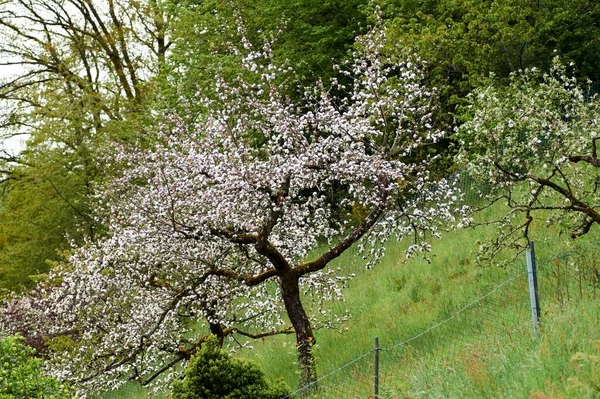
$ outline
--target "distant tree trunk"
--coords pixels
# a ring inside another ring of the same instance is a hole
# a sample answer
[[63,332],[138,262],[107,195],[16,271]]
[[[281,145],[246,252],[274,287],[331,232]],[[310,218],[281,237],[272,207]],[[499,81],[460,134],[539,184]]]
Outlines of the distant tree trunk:
[[317,376],[314,358],[312,352],[312,345],[316,343],[309,320],[304,309],[300,298],[299,281],[299,276],[293,272],[289,272],[281,277],[281,285],[282,295],[287,314],[294,328],[296,334],[299,365],[301,375],[300,384],[302,386],[307,384],[316,380]]
[[219,323],[214,323],[209,321],[209,327],[211,332],[217,339],[219,347],[222,347],[224,342],[225,334],[223,325]]

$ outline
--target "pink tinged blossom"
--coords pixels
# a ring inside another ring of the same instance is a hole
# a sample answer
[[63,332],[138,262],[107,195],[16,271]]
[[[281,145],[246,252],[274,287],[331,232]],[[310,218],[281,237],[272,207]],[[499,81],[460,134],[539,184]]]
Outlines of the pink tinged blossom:
[[[347,98],[336,99],[320,85],[304,89],[305,104],[294,104],[278,89],[277,78],[292,73],[271,64],[269,46],[257,50],[246,40],[241,44],[249,51],[242,61],[246,72],[258,78],[246,80],[241,74],[233,83],[217,78],[215,86],[218,101],[199,95],[198,102],[208,105],[208,113],[194,125],[173,114],[156,132],[156,145],[151,149],[118,147],[112,161],[124,165],[123,175],[97,190],[97,198],[105,207],[104,220],[110,233],[107,238],[74,250],[65,269],[55,273],[63,282],[47,295],[47,305],[59,316],[52,327],[54,332],[77,329],[75,353],[57,354],[53,361],[56,373],[82,383],[85,388],[116,387],[127,377],[148,378],[177,356],[177,347],[194,338],[193,323],[203,319],[229,328],[244,320],[245,327],[259,332],[283,328],[281,299],[276,275],[255,286],[244,276],[259,276],[273,268],[272,260],[257,249],[257,237],[264,237],[292,267],[300,267],[310,254],[323,248],[323,243],[335,244],[357,225],[366,227],[355,237],[368,268],[384,255],[385,243],[392,237],[414,239],[407,255],[430,250],[427,238],[439,236],[439,226],[454,222],[460,193],[449,181],[434,181],[428,170],[437,158],[425,155],[419,162],[410,160],[420,148],[439,141],[445,134],[432,128],[432,92],[422,87],[423,73],[418,55],[395,65],[382,56],[385,33],[377,29],[356,39],[360,46],[347,68],[339,70],[352,80]],[[309,316],[313,326],[335,327],[348,315],[333,316],[324,310],[324,301],[339,300],[347,279],[345,271],[323,265],[300,278],[301,289],[312,296],[314,304]],[[353,208],[375,217],[372,221],[362,216],[354,223],[349,215]],[[229,270],[237,279],[214,275],[215,270]],[[336,208],[348,214],[340,219],[333,216]],[[334,81],[334,89],[344,89]]]

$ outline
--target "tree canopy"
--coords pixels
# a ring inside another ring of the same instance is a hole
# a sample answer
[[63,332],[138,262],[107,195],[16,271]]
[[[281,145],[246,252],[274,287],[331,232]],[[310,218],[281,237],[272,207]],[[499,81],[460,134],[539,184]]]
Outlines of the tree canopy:
[[490,199],[503,202],[511,209],[502,219],[493,222],[499,225],[498,238],[488,245],[487,256],[507,248],[522,250],[528,245],[531,223],[539,214],[550,224],[556,222],[566,230],[572,239],[587,234],[594,225],[600,223],[597,169],[600,165],[597,152],[599,110],[597,100],[574,78],[569,75],[557,56],[551,70],[546,73],[533,69],[514,74],[508,87],[491,86],[477,90],[471,98],[473,118],[463,125],[462,148],[459,159],[475,177],[491,183],[495,187]]
[[9,154],[0,158],[1,171],[5,177],[0,216],[2,223],[0,261],[3,289],[32,284],[27,276],[48,272],[47,260],[59,260],[58,251],[68,249],[68,238],[81,244],[84,236],[93,238],[97,229],[87,199],[92,193],[92,185],[107,175],[107,170],[97,162],[108,142],[130,134],[127,130],[137,125],[136,120],[149,96],[148,80],[157,73],[169,45],[167,36],[168,19],[158,2],[100,1],[14,1],[0,3],[0,65],[11,68],[0,84],[0,99],[2,106],[0,137],[29,137],[26,150],[19,155]]
[[589,49],[597,47],[600,36],[596,22],[600,7],[597,2],[585,0],[571,1],[550,0],[540,1],[521,0],[499,1],[457,0],[440,0],[420,2],[388,0],[382,6],[390,18],[389,27],[390,37],[394,41],[401,41],[428,61],[428,78],[441,89],[441,105],[448,114],[448,124],[461,117],[457,105],[463,104],[467,94],[474,89],[486,84],[486,80],[492,73],[506,84],[511,73],[534,67],[547,71],[551,66],[554,55],[561,55],[566,62],[573,62],[578,76],[595,80],[599,80],[600,60],[596,51]]

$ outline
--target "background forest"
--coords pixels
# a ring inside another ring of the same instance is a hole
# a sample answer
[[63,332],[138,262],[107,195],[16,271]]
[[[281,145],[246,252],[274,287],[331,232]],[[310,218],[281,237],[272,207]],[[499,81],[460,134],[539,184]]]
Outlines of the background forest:
[[[572,240],[588,240],[598,222],[597,100],[594,97],[600,80],[600,5],[591,0],[244,0],[244,1],[6,0],[0,2],[0,294],[2,297],[1,335],[20,333],[24,338],[6,338],[12,351],[24,344],[33,347],[51,375],[44,388],[32,387],[32,397],[62,397],[120,387],[127,380],[168,388],[185,374],[183,366],[201,352],[205,356],[226,356],[214,348],[258,345],[257,354],[238,356],[258,359],[265,366],[270,343],[297,342],[284,377],[294,389],[293,370],[298,369],[301,384],[316,380],[321,353],[312,354],[313,341],[344,328],[369,331],[367,327],[351,324],[357,309],[341,312],[336,303],[362,294],[347,290],[358,270],[372,267],[395,270],[383,253],[396,251],[429,259],[430,240],[455,227],[486,225],[481,237],[459,238],[478,265],[495,267],[465,271],[465,284],[474,284],[475,274],[493,275],[521,253],[540,226],[549,226],[543,236],[569,246]],[[280,397],[287,389],[263,383],[249,396]],[[486,187],[486,197],[461,194],[457,176],[470,181],[469,190]],[[25,346],[12,358],[33,359]],[[156,325],[134,316],[147,312]],[[40,362],[29,369],[42,375]]]

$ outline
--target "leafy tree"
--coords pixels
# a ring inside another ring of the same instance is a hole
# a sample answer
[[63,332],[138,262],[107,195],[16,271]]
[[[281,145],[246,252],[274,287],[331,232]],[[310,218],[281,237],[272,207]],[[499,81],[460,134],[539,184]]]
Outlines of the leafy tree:
[[[48,271],[48,261],[58,259],[58,250],[68,248],[70,242],[83,244],[83,236],[95,237],[96,223],[92,220],[88,200],[84,194],[90,189],[85,185],[89,178],[79,166],[75,154],[69,154],[63,149],[48,149],[33,156],[28,150],[19,156],[20,162],[28,164],[11,167],[8,193],[1,198],[0,225],[0,287],[15,290],[33,283],[32,276]],[[62,165],[57,161],[66,162],[73,160],[72,164]]]
[[506,84],[511,73],[533,67],[548,70],[556,52],[566,60],[575,64],[579,75],[595,80],[599,79],[600,61],[597,52],[586,49],[596,48],[599,35],[597,21],[600,5],[595,1],[582,0],[565,2],[557,0],[536,1],[524,0],[494,1],[464,0],[442,0],[421,2],[388,0],[384,2],[384,9],[388,10],[391,43],[403,42],[407,47],[419,53],[428,63],[427,76],[441,90],[440,103],[447,115],[447,123],[452,123],[459,117],[456,106],[462,104],[466,95],[474,89],[485,84],[490,72],[503,79]]
[[263,374],[258,366],[248,361],[233,358],[226,352],[218,347],[215,342],[209,342],[193,358],[187,366],[184,380],[174,385],[173,394],[173,399],[242,399],[246,398],[267,399],[280,399],[289,394],[289,390],[281,383],[271,388],[266,382]]
[[491,201],[505,203],[510,209],[507,215],[490,223],[499,225],[499,238],[485,247],[489,256],[507,247],[522,251],[528,243],[531,223],[540,216],[549,223],[556,221],[570,232],[572,239],[587,234],[600,220],[597,169],[600,165],[597,152],[599,106],[597,101],[588,99],[585,87],[581,87],[575,78],[569,76],[557,57],[549,74],[532,69],[512,76],[509,87],[489,86],[476,91],[471,98],[473,118],[462,126],[460,161],[466,165],[473,176],[493,184],[496,188]]
[[537,52],[544,64],[535,64],[530,66],[550,68],[555,52],[565,61],[573,64],[575,76],[597,82],[600,78],[600,54],[594,50],[600,45],[599,27],[597,22],[600,17],[600,4],[592,0],[577,0],[569,2],[551,1],[538,2],[543,11],[543,17],[538,26],[537,42],[544,49]]
[[65,1],[31,1],[11,0],[0,3],[0,65],[8,71],[0,83],[0,138],[20,136],[29,137],[26,151],[19,154],[4,154],[0,159],[3,181],[0,214],[0,260],[3,289],[30,284],[29,275],[47,272],[46,260],[58,260],[57,251],[68,248],[67,235],[78,244],[83,236],[94,238],[97,227],[87,202],[93,183],[107,175],[107,170],[98,163],[107,142],[131,135],[131,131],[139,130],[138,115],[149,97],[148,78],[156,74],[169,46],[168,35],[169,18],[160,2],[98,1],[69,0]]
[[66,386],[61,384],[55,379],[45,375],[41,360],[33,357],[35,351],[23,344],[23,337],[16,336],[0,337],[0,398],[5,399],[21,399],[25,398],[38,399],[61,399],[71,397],[69,390]]

